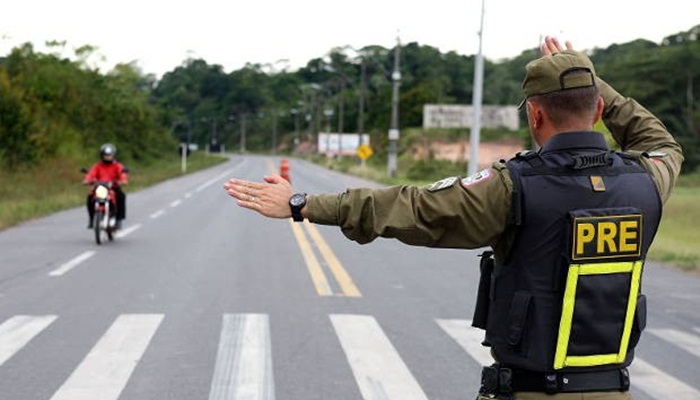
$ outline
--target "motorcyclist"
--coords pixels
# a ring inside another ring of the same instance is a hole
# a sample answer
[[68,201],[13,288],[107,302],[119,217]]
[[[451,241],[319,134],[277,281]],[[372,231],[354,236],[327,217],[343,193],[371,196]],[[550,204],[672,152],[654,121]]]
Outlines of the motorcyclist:
[[[84,184],[92,184],[96,182],[111,182],[116,198],[116,229],[120,229],[122,222],[125,218],[126,214],[126,197],[121,187],[128,183],[127,169],[119,162],[115,159],[117,151],[116,146],[110,143],[104,143],[100,149],[100,161],[94,164],[86,174],[83,181]],[[94,200],[92,190],[87,197],[86,205],[89,217],[88,229],[92,229],[94,225]]]

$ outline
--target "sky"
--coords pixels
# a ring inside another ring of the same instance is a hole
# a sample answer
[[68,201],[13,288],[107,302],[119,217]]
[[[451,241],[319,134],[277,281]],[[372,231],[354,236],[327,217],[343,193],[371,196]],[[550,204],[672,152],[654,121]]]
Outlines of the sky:
[[[482,4],[481,0],[359,0],[343,1],[321,0],[207,0],[187,1],[123,0],[110,2],[90,0],[7,0],[0,11],[0,56],[7,55],[14,47],[30,41],[38,52],[49,52],[43,45],[46,41],[66,41],[60,56],[73,58],[74,49],[88,44],[98,49],[87,61],[105,73],[120,63],[134,63],[144,73],[160,77],[192,58],[205,60],[209,64],[219,64],[228,73],[250,63],[265,65],[272,70],[296,70],[312,59],[325,57],[332,48],[348,46],[357,49],[371,44],[393,49],[398,39],[403,43],[415,42],[464,55],[478,54]],[[545,34],[571,40],[577,50],[587,50],[644,38],[659,44],[665,37],[700,25],[700,0],[643,1],[639,0],[592,0],[575,2],[558,0],[484,0],[483,29],[481,46],[484,57],[492,61],[515,57],[524,50],[536,47]]]

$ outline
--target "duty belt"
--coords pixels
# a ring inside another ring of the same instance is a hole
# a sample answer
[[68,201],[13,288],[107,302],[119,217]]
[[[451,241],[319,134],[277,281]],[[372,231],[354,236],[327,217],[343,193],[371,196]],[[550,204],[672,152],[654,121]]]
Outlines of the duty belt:
[[545,373],[514,369],[512,371],[512,380],[511,385],[513,392],[543,392],[551,394],[561,392],[585,392],[608,391],[627,391],[630,385],[629,374],[626,368],[622,368],[605,371],[571,372]]

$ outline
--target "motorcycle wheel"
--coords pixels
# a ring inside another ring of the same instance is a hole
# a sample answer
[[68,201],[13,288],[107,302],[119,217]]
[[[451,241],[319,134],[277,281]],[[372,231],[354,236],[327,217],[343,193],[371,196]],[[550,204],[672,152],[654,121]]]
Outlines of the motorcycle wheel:
[[107,236],[109,241],[113,241],[114,239],[114,232],[115,232],[112,227],[110,227],[106,230]]
[[96,210],[94,216],[94,228],[95,240],[98,245],[102,244],[101,243],[101,233],[103,221],[103,213],[100,211]]

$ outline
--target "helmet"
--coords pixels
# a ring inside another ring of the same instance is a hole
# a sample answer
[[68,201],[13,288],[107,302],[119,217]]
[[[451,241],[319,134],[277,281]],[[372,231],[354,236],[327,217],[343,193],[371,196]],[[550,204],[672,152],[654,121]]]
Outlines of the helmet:
[[[100,156],[103,162],[111,163],[113,160],[114,156],[116,156],[117,151],[116,146],[110,143],[106,143],[101,146],[100,151]],[[109,156],[107,155],[111,155],[113,159],[107,160],[105,160],[105,156]]]

